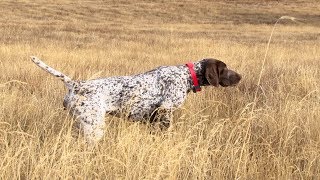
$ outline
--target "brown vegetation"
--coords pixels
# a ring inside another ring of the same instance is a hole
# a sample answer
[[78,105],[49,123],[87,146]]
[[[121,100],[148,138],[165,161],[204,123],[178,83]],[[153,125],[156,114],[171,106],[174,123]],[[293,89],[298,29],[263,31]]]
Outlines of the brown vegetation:
[[[320,179],[320,173],[320,50],[320,3],[315,1],[300,0],[293,2],[278,0],[252,1],[182,1],[85,1],[75,2],[70,0],[40,1],[0,1],[0,4],[0,107],[0,179],[89,179],[93,178],[108,179]],[[37,55],[50,65],[76,79],[88,79],[98,77],[135,74],[149,70],[161,65],[174,65],[209,57],[219,58],[244,76],[239,86],[228,88],[217,88],[209,87],[196,94],[190,94],[184,106],[175,114],[172,131],[158,132],[145,125],[113,117],[106,117],[107,127],[104,139],[95,150],[90,150],[85,147],[83,138],[76,138],[72,119],[62,107],[62,101],[65,91],[63,83],[36,67],[29,59],[29,55]],[[272,27],[276,20],[284,15],[297,17],[298,23],[282,19],[275,29],[263,70],[262,65]],[[262,72],[260,85],[257,86],[260,72]],[[255,91],[258,90],[255,103]]]

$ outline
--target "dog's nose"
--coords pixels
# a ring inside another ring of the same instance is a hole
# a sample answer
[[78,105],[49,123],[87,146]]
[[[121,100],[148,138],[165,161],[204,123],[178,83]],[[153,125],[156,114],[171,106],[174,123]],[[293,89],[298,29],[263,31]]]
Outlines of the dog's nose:
[[240,74],[233,72],[235,73],[231,75],[229,79],[230,79],[231,83],[231,84],[235,85],[238,84],[242,77]]
[[239,82],[242,78],[242,76],[241,75],[237,73],[236,76],[236,77]]

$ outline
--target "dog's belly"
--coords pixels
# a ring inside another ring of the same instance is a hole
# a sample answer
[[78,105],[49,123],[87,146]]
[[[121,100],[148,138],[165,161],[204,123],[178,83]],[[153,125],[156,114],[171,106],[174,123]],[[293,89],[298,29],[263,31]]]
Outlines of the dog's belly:
[[[134,90],[130,91],[125,90],[124,92],[120,92],[121,96],[117,98],[110,97],[106,97],[106,102],[105,100],[106,108],[106,113],[108,114],[129,118],[133,120],[139,120],[148,119],[155,112],[157,108],[161,106],[162,100],[163,102],[162,96],[151,94],[149,93],[154,93],[154,91],[148,91],[147,89],[143,90],[138,90],[132,89]],[[123,93],[128,93],[124,95]]]
[[122,98],[121,101],[116,102],[112,101],[109,99],[105,102],[106,104],[106,113],[108,114],[115,115],[123,117],[129,117],[130,119],[137,120],[145,119],[151,116],[154,111],[156,111],[157,108],[161,106],[161,99],[156,97],[150,98],[151,97],[146,98],[137,96],[130,96],[127,98]]

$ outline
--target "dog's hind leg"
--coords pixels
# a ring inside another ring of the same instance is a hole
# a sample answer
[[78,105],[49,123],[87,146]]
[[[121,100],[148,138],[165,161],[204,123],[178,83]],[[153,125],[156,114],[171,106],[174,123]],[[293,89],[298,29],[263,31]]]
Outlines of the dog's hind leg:
[[74,114],[77,120],[80,124],[80,129],[82,129],[86,140],[90,146],[92,146],[96,144],[99,140],[101,140],[104,134],[105,124],[105,110],[106,109],[101,106],[97,106],[97,102],[93,104],[88,104],[87,106],[86,102],[82,102],[80,107],[78,106],[74,107]]

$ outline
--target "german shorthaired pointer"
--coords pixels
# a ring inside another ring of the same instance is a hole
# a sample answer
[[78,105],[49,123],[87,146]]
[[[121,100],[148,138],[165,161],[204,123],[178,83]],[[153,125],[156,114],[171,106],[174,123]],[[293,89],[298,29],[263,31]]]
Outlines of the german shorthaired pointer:
[[70,110],[70,113],[78,119],[83,130],[88,143],[93,144],[102,138],[104,134],[105,123],[104,120],[105,114],[122,115],[134,120],[150,120],[150,122],[158,121],[162,127],[168,127],[171,119],[173,110],[183,104],[188,92],[192,91],[195,92],[201,90],[200,86],[207,86],[211,85],[216,87],[220,85],[224,87],[235,85],[240,81],[241,77],[239,74],[227,68],[224,62],[214,59],[206,59],[193,63],[188,63],[187,65],[169,66],[162,66],[147,72],[131,76],[123,76],[102,78],[93,80],[83,81],[75,81],[62,73],[48,66],[36,57],[32,56],[32,61],[47,72],[61,79],[68,88],[68,92],[64,99],[63,105]]

